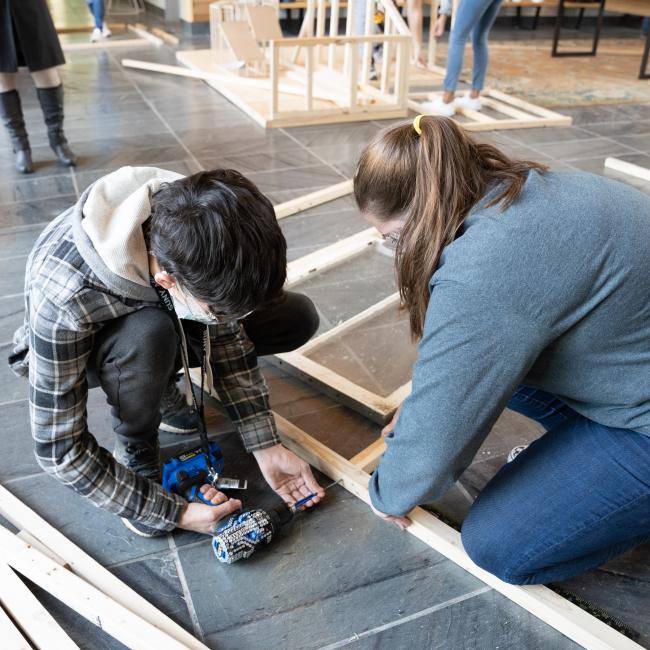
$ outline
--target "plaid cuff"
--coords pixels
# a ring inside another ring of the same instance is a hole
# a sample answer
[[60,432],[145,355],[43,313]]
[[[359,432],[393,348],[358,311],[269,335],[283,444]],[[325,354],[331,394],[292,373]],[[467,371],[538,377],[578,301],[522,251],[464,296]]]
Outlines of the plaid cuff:
[[243,421],[237,422],[237,427],[242,439],[246,451],[251,452],[267,448],[280,443],[280,439],[278,435],[274,418],[272,414],[260,416]]
[[181,497],[166,490],[156,483],[150,481],[151,492],[142,511],[137,515],[137,520],[153,528],[166,531],[171,531],[176,528],[179,520],[182,508],[187,504],[186,500]]

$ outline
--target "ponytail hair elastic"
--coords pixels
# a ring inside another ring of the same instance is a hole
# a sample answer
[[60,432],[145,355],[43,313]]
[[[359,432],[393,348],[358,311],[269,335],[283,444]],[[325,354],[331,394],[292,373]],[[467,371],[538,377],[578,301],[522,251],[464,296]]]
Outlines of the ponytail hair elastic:
[[421,120],[424,116],[423,114],[419,114],[414,118],[413,123],[413,127],[416,132],[418,136],[421,136],[422,132],[420,124]]

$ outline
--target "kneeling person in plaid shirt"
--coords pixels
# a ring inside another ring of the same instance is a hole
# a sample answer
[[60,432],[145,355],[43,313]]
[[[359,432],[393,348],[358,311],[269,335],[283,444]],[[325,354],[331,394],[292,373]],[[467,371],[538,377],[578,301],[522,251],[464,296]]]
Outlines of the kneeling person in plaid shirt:
[[[28,259],[25,284],[25,324],[15,333],[11,366],[17,374],[29,375],[31,424],[37,460],[44,470],[96,504],[122,517],[127,527],[144,536],[153,536],[178,527],[209,534],[219,520],[242,506],[206,484],[201,492],[217,506],[188,502],[160,487],[159,429],[189,435],[197,431],[198,415],[176,386],[175,376],[183,366],[183,350],[190,365],[199,365],[202,353],[207,349],[212,386],[239,432],[246,450],[253,453],[267,482],[288,504],[316,492],[309,506],[324,496],[308,465],[280,444],[269,403],[267,386],[257,364],[257,356],[293,350],[307,341],[319,327],[315,307],[305,295],[283,291],[286,274],[286,244],[270,203],[249,180],[233,170],[216,170],[185,177],[162,169],[125,167],[98,180],[83,194],[78,203],[54,220],[39,237]],[[89,387],[101,386],[111,408],[116,441],[113,455],[101,447],[88,429],[86,407]],[[169,292],[176,314],[165,309],[159,295],[161,288]]]

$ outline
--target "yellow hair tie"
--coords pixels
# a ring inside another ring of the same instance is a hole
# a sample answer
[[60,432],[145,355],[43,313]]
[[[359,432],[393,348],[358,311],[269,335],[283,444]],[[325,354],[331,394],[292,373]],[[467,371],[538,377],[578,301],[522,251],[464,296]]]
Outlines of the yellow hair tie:
[[419,136],[421,136],[422,132],[420,124],[421,119],[425,116],[421,114],[419,114],[414,118],[413,123],[413,127],[416,132]]

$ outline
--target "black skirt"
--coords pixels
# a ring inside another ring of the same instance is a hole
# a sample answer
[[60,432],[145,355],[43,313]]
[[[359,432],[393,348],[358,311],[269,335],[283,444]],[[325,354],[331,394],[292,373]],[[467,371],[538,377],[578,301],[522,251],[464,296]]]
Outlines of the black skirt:
[[0,0],[0,72],[16,72],[19,66],[26,66],[33,72],[64,64],[65,60],[54,25],[45,0]]

